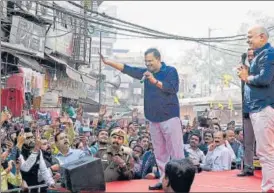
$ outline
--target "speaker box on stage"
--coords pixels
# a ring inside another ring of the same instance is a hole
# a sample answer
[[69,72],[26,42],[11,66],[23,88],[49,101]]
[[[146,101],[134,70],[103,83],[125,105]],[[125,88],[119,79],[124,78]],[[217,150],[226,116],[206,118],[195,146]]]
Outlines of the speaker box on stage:
[[63,181],[65,188],[66,188],[72,192],[85,191],[105,191],[106,187],[105,183],[103,167],[102,166],[101,159],[95,158],[90,156],[86,156],[78,160],[62,165],[61,170],[62,175],[64,176]]

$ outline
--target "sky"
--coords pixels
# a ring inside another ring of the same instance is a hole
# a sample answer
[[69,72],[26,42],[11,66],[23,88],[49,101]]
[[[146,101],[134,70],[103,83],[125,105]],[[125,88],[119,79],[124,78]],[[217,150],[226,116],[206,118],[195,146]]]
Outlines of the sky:
[[[274,10],[273,12],[274,2],[272,1],[218,1],[169,1],[107,1],[102,3],[102,6],[116,5],[117,9],[117,18],[161,31],[174,34],[195,37],[208,37],[208,28],[214,28],[210,36],[228,36],[237,34],[241,23],[248,21],[248,18],[246,14],[248,10],[259,11],[274,17]],[[156,47],[161,51],[164,57],[176,61],[186,49],[192,47],[194,44],[185,41],[167,40],[132,39],[119,39],[119,35],[115,45],[114,43],[114,48],[119,49],[129,49],[134,52],[144,51],[150,47]]]

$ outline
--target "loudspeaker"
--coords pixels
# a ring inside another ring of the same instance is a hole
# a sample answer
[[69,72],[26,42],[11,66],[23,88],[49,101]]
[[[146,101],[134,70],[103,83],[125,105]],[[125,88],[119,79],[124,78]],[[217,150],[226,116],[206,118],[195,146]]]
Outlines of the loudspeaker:
[[91,156],[87,156],[78,160],[65,164],[61,166],[61,172],[64,177],[63,181],[66,188],[72,192],[85,191],[105,191],[106,189],[105,183],[103,165],[102,167],[101,159],[95,158]]

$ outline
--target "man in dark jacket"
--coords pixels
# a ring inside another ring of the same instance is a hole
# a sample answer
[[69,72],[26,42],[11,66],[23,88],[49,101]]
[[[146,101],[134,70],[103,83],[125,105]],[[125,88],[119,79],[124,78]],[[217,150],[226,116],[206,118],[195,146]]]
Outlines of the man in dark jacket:
[[[24,131],[25,137],[25,141],[22,147],[21,155],[20,158],[22,162],[21,171],[22,176],[23,178],[26,182],[28,186],[34,186],[44,184],[46,183],[48,186],[52,186],[56,183],[55,182],[52,177],[52,173],[48,170],[45,164],[44,158],[42,154],[41,147],[41,142],[39,138],[38,137],[35,139],[33,134],[30,128],[25,128]],[[32,191],[37,192],[37,189],[32,189]]]

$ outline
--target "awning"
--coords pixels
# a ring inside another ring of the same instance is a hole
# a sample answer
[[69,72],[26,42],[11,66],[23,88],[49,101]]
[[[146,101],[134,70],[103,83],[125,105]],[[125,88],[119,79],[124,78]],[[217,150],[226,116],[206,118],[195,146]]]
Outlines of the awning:
[[30,58],[30,57],[18,54],[13,55],[19,59],[19,64],[20,64],[27,67],[31,68],[33,70],[37,71],[41,73],[45,73],[45,72],[44,68],[40,65],[39,64],[35,59]]
[[83,82],[81,76],[81,74],[79,73],[80,72],[74,69],[69,66],[66,66],[66,73],[68,76],[70,78],[78,82]]
[[98,113],[100,108],[99,103],[98,103],[92,99],[88,98],[80,98],[79,97],[78,102],[83,105],[83,108],[84,112],[88,112],[89,113],[93,112]]
[[97,83],[96,79],[95,79],[92,77],[88,75],[84,74],[82,74],[82,80],[84,83],[94,87],[96,87],[96,81]]
[[68,65],[67,62],[59,58],[58,58],[46,53],[46,57],[47,56],[52,60],[55,62],[60,63],[58,64],[62,64],[66,66]]
[[1,45],[2,51],[5,51],[10,53],[13,54],[17,52],[17,55],[19,51],[21,53],[25,53],[35,56],[36,54],[34,52],[30,51],[23,47],[24,46],[12,44],[8,42],[5,42],[1,41]]
[[94,100],[90,98],[79,98],[78,102],[85,104],[95,105],[99,105],[99,103]]
[[[5,42],[1,41],[1,46],[2,52],[6,52],[18,58],[19,59],[19,63],[21,63],[21,65],[31,68],[31,69],[39,72],[44,73],[44,69],[36,60],[31,58],[29,55],[36,56],[36,55],[34,52],[30,51],[19,45],[15,45],[8,42]],[[2,61],[3,63],[6,61]],[[18,71],[18,70],[19,69],[15,70]]]
[[77,70],[69,66],[66,61],[63,60],[53,56],[49,54],[47,54],[45,55],[49,57],[49,59],[53,60],[53,61],[63,65],[66,67],[66,73],[68,76],[70,78],[78,82],[81,82],[89,85],[95,87],[97,82],[96,78],[92,77]]

